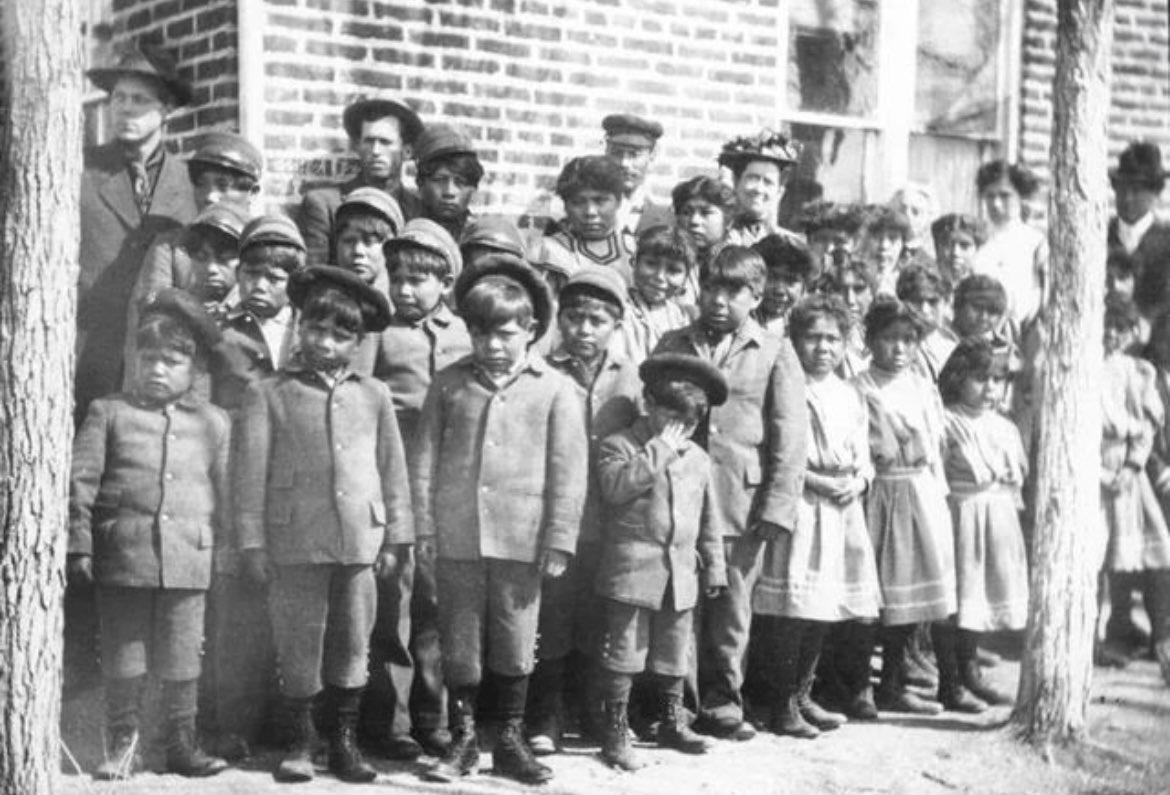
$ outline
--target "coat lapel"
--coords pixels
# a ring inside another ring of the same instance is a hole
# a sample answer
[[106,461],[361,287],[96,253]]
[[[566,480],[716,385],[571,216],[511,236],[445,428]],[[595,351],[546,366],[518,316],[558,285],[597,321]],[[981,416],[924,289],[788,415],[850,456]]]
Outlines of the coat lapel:
[[127,170],[111,158],[104,166],[101,182],[98,186],[98,192],[102,199],[122,220],[127,227],[136,228],[141,224],[141,213],[136,203]]
[[193,193],[185,162],[168,152],[164,155],[159,177],[152,196],[148,214],[154,216],[176,219],[182,223],[186,223],[193,219],[194,201]]

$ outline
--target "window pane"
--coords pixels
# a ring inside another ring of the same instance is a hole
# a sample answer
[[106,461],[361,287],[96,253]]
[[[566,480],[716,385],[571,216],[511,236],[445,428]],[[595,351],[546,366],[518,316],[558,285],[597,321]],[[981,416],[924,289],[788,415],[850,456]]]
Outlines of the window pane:
[[834,128],[804,124],[792,124],[791,129],[793,139],[802,143],[801,156],[792,179],[807,184],[812,181],[819,185],[824,198],[839,202],[858,201],[865,199],[863,187],[867,170],[875,164],[874,149],[877,139],[876,133],[867,130]]
[[1000,156],[1000,148],[997,142],[974,140],[964,137],[911,134],[910,139],[909,161],[910,167],[909,180],[932,186],[938,200],[938,206],[942,214],[957,212],[978,215],[978,197],[976,191],[975,174],[982,163]]
[[1001,0],[922,0],[919,4],[919,33],[915,106],[915,122],[919,130],[977,137],[997,135],[999,130],[997,92],[1000,44]]
[[789,59],[787,94],[788,107],[802,111],[831,113],[857,117],[870,117],[877,106],[878,55],[877,46],[879,14],[876,0],[792,0],[790,4]]

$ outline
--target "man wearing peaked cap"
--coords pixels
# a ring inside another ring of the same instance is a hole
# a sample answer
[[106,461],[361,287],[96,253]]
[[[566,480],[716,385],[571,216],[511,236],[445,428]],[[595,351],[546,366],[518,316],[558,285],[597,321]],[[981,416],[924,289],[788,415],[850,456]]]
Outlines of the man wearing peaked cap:
[[87,72],[94,84],[107,92],[113,140],[86,152],[80,196],[81,234],[78,292],[78,356],[75,386],[75,418],[80,422],[91,399],[116,390],[122,384],[122,361],[130,298],[147,250],[157,235],[183,227],[197,212],[183,162],[166,150],[164,127],[171,110],[190,101],[190,88],[176,73],[174,62],[161,49],[130,44],[119,49],[114,63]]
[[619,210],[618,228],[635,236],[647,227],[673,223],[673,217],[669,207],[651,201],[645,192],[644,185],[648,170],[654,159],[657,141],[663,135],[663,128],[660,123],[631,114],[622,113],[606,116],[602,121],[606,146],[605,154],[622,168],[623,176],[624,198]]
[[362,186],[381,189],[393,197],[407,220],[418,216],[423,212],[417,195],[402,184],[402,166],[412,155],[412,149],[423,129],[422,121],[407,105],[395,99],[362,97],[346,107],[341,118],[351,146],[358,158],[358,172],[352,179],[339,184],[310,190],[304,195],[298,220],[308,248],[308,264],[323,265],[329,262],[334,249],[335,214],[343,197]]
[[472,141],[466,131],[456,126],[442,123],[432,123],[427,125],[415,146],[415,157],[417,168],[417,183],[424,216],[442,224],[454,238],[458,240],[471,215],[469,208],[475,192],[485,172],[478,158]]
[[1150,317],[1160,308],[1170,304],[1170,224],[1158,218],[1154,211],[1165,183],[1166,173],[1163,169],[1161,152],[1156,143],[1136,142],[1131,144],[1120,154],[1117,167],[1110,169],[1109,174],[1115,198],[1116,216],[1108,223],[1108,251],[1127,254],[1134,261],[1135,283],[1134,299],[1145,316]]

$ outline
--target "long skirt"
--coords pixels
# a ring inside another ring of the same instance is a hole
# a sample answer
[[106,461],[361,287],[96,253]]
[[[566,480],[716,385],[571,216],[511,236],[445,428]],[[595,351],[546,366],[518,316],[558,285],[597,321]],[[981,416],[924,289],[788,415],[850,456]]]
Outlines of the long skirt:
[[978,632],[1022,629],[1026,624],[1028,604],[1028,577],[1025,547],[1013,491],[1001,486],[981,488],[952,483],[948,499],[954,526],[955,565],[958,588],[958,623],[960,628]]

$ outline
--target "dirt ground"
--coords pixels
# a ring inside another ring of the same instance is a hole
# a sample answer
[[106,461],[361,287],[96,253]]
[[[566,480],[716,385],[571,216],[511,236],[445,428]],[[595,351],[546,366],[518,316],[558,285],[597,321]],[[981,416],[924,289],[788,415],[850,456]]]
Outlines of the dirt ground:
[[[879,723],[853,723],[811,742],[762,734],[746,744],[720,740],[711,754],[693,758],[643,745],[640,750],[647,767],[633,774],[615,773],[598,761],[595,748],[571,745],[565,753],[546,759],[557,775],[552,783],[535,789],[484,773],[455,786],[421,783],[417,774],[434,760],[403,764],[372,760],[381,773],[375,784],[407,792],[488,795],[533,791],[571,795],[594,793],[740,795],[897,793],[901,795],[936,795],[962,793],[1122,795],[1132,793],[1170,793],[1170,693],[1153,662],[1136,661],[1123,671],[1097,670],[1089,716],[1088,740],[1077,749],[1057,751],[1048,760],[1013,741],[1004,726],[1010,708],[1001,707],[979,716],[944,715],[937,717],[885,716]],[[61,789],[67,793],[190,793],[201,795],[278,792],[319,795],[354,792],[354,785],[342,784],[323,772],[312,784],[277,785],[269,775],[278,755],[271,751],[213,779],[193,781],[170,775],[143,773],[128,783],[100,783],[68,771]],[[83,726],[91,724],[97,702],[93,694],[65,702],[65,741],[85,770],[92,770],[97,746]],[[1007,660],[987,673],[1003,687],[1014,687],[1019,666]],[[490,766],[490,754],[481,761],[485,772]]]

